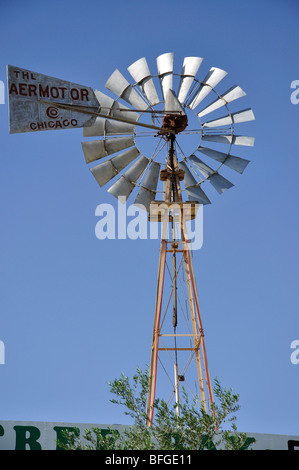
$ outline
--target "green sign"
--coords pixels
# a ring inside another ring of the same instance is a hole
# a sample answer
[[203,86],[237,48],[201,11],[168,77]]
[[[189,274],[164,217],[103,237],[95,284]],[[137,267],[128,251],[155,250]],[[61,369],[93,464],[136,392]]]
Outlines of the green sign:
[[[120,425],[98,424],[92,424],[82,423],[78,424],[72,423],[36,422],[8,421],[0,421],[0,450],[62,450],[57,442],[63,443],[65,431],[74,432],[76,428],[79,429],[80,435],[83,436],[85,429],[90,429],[96,427],[100,429],[103,434],[109,433],[109,428],[116,429],[121,433],[127,426]],[[299,436],[268,434],[250,433],[246,433],[249,437],[244,447],[255,450],[292,450],[299,449]],[[206,449],[216,450],[214,443],[208,440],[206,444]]]

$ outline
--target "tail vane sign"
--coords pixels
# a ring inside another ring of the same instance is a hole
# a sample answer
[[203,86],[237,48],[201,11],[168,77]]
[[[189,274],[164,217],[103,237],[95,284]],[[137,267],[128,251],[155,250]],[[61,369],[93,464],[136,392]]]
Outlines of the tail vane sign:
[[92,125],[96,119],[95,115],[91,116],[92,112],[95,113],[99,111],[100,105],[92,89],[87,87],[13,66],[7,65],[7,71],[9,106],[9,115],[10,133],[17,133],[76,128]]

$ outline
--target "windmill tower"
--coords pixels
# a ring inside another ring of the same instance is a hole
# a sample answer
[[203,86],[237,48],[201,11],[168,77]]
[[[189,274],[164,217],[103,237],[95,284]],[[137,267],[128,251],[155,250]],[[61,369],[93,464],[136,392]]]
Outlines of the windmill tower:
[[[234,146],[254,146],[254,138],[235,134],[235,124],[254,120],[252,109],[230,112],[229,105],[246,94],[238,85],[218,94],[215,88],[228,74],[221,69],[212,66],[202,80],[196,77],[204,59],[200,57],[185,57],[180,74],[174,72],[174,53],[165,53],[156,58],[157,73],[152,76],[146,58],[141,58],[127,68],[135,83],[130,83],[117,68],[105,84],[114,97],[86,87],[14,67],[8,66],[10,133],[83,127],[85,140],[82,145],[86,163],[93,165],[90,169],[98,184],[102,187],[109,183],[108,193],[125,201],[135,193],[134,204],[148,211],[150,223],[161,221],[162,229],[152,342],[150,353],[150,383],[147,408],[148,424],[152,423],[157,384],[163,381],[161,372],[165,372],[166,381],[169,385],[169,401],[180,402],[183,387],[194,396],[199,396],[207,411],[213,400],[204,336],[192,259],[192,245],[188,237],[187,226],[201,208],[211,202],[205,188],[210,186],[220,194],[234,185],[222,173],[229,169],[241,174],[250,161],[230,153]],[[214,119],[206,121],[206,116],[211,113]],[[209,100],[209,104],[201,105]]]
[[[210,411],[213,400],[212,388],[209,374],[202,322],[200,312],[196,285],[186,223],[186,219],[195,217],[198,204],[191,204],[182,200],[180,182],[184,177],[185,171],[177,163],[174,146],[175,138],[173,134],[168,134],[167,138],[169,142],[168,158],[166,169],[161,171],[160,177],[166,184],[164,199],[164,213],[161,217],[161,223],[167,227],[162,229],[162,237],[159,260],[158,278],[152,342],[150,368],[150,385],[148,394],[147,411],[148,423],[152,424],[159,362],[169,379],[170,389],[169,404],[173,399],[176,404],[180,403],[180,383],[186,384],[194,399],[198,393],[201,401],[206,411]],[[170,293],[164,293],[166,266],[169,273],[171,285]],[[153,203],[153,209],[150,216],[156,221],[157,214]],[[170,236],[166,239],[166,232],[169,222],[171,223]],[[192,391],[192,383],[194,379],[199,388]],[[173,365],[173,380],[168,376]],[[167,264],[167,256],[170,256],[170,268]],[[178,288],[179,282],[182,288],[179,297]],[[182,304],[185,299],[186,312]],[[166,365],[164,354],[169,363]],[[195,369],[190,366],[194,361]],[[179,416],[180,410],[177,406],[177,413]]]

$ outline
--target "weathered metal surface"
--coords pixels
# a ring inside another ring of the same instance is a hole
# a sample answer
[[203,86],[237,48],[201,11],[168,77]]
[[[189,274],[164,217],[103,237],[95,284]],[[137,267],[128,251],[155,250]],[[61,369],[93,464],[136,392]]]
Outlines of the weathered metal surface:
[[82,142],[82,147],[85,157],[86,163],[89,163],[107,156],[130,147],[134,145],[134,139],[131,137],[115,137],[117,138],[106,139],[94,141]]
[[179,87],[178,96],[178,100],[183,103],[187,95],[199,68],[204,58],[198,57],[185,57],[181,74],[181,79]]
[[136,109],[144,110],[147,109],[147,105],[145,102],[120,72],[117,68],[109,78],[105,85],[107,89],[108,89],[124,100],[130,104]]
[[203,123],[203,127],[209,127],[209,128],[222,126],[229,125],[236,123],[239,123],[251,121],[255,119],[254,113],[251,109],[247,109],[245,110],[239,111],[223,117],[210,121]]
[[212,90],[227,74],[227,72],[223,70],[218,68],[212,67],[204,79],[202,84],[194,97],[191,102],[190,107],[192,109],[196,108],[200,103]]
[[219,194],[221,194],[228,189],[232,188],[235,185],[228,180],[218,173],[214,173],[214,174],[208,177],[208,180],[214,188]]
[[225,190],[230,188],[234,186],[233,184],[217,172],[210,167],[197,157],[194,155],[190,155],[189,159],[199,170],[202,175],[209,181],[219,194],[222,194]]
[[149,162],[148,158],[142,155],[130,168],[130,169],[125,172],[108,190],[108,192],[117,198],[120,196],[124,196],[127,199],[133,190],[136,184],[147,166]]
[[134,205],[141,205],[145,207],[148,212],[150,211],[150,205],[152,201],[154,201],[156,193],[155,193],[157,186],[159,177],[160,169],[160,164],[156,162],[152,162],[142,184],[142,186],[139,191],[135,200]]
[[190,201],[196,201],[203,205],[210,204],[211,202],[202,189],[194,177],[191,173],[185,162],[184,163],[183,161],[178,163],[179,168],[183,170],[185,172],[184,177],[184,184]]
[[166,94],[165,101],[165,111],[171,111],[171,113],[175,113],[186,114],[174,91],[171,89],[169,89]]
[[209,181],[219,194],[221,194],[226,190],[234,186],[233,184],[217,172],[216,172],[197,157],[193,155],[189,157],[189,159],[199,170],[202,175]]
[[109,135],[132,134],[134,133],[135,127],[130,124],[120,122],[102,118],[96,118],[95,122],[92,126],[88,127],[84,127],[83,133],[83,137],[91,137]]
[[[77,112],[73,110],[59,108],[58,104],[70,105],[75,107],[97,111],[99,108],[99,104],[93,91],[90,87],[80,85],[10,65],[8,65],[7,69],[9,108],[10,133],[33,132],[38,131],[64,129],[77,128],[90,125],[95,121],[95,117],[90,115]],[[42,102],[47,100],[47,104]]]
[[173,66],[174,54],[172,53],[167,53],[160,55],[156,60],[157,64],[157,68],[161,87],[164,99],[166,98],[167,90],[172,89],[173,77]]
[[201,117],[229,103],[235,100],[245,96],[247,94],[238,86],[234,86],[228,90],[219,98],[214,101],[208,106],[198,113],[198,117]]
[[142,93],[143,93],[150,103],[152,105],[158,104],[159,100],[158,95],[152,79],[146,59],[143,57],[132,64],[128,68],[128,70],[131,75],[140,88]]
[[253,137],[236,135],[226,134],[221,134],[215,135],[212,134],[210,135],[207,134],[202,136],[202,140],[205,141],[228,144],[246,146],[254,146],[255,138]]
[[135,146],[118,155],[90,169],[90,170],[98,183],[101,187],[107,183],[122,170],[127,166],[140,155],[139,151]]
[[244,173],[243,172],[249,163],[249,160],[244,159],[239,157],[233,156],[226,153],[214,150],[209,148],[203,147],[198,147],[198,149],[197,150],[211,158],[221,163],[222,163],[236,171],[240,173]]
[[214,170],[197,157],[195,155],[191,155],[188,159],[190,161],[197,167],[202,175],[206,178],[207,178],[215,172],[215,170]]

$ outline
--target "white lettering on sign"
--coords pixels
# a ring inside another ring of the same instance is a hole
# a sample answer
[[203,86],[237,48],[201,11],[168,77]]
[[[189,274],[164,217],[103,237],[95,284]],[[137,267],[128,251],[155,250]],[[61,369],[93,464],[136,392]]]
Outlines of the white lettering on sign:
[[[94,123],[95,117],[89,114],[84,113],[80,113],[80,109],[93,112],[99,109],[99,103],[93,91],[90,87],[82,86],[77,84],[12,66],[8,66],[8,90],[10,117],[10,133],[73,128],[78,127],[89,126]],[[63,109],[63,105],[68,105],[69,109]]]

